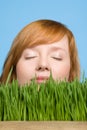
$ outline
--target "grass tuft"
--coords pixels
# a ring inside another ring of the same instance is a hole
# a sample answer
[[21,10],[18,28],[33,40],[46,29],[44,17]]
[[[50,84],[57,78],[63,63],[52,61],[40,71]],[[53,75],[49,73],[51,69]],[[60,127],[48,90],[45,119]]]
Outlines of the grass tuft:
[[17,120],[24,121],[39,121],[46,120],[44,121],[53,120],[73,121],[87,121],[87,79],[83,80],[85,81],[80,82],[77,80],[74,81],[70,83],[62,81],[60,82],[55,82],[55,81],[51,79],[44,84],[43,83],[39,85],[37,84],[33,81],[32,82],[30,85],[26,85],[23,87],[19,87],[17,81],[14,81],[10,84],[0,84],[0,121],[9,121],[14,120],[19,121]]

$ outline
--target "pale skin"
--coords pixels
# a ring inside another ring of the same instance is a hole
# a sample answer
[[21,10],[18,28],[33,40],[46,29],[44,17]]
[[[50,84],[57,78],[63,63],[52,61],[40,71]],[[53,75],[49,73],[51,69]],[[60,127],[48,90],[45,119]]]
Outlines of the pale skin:
[[59,41],[55,42],[51,44],[48,44],[38,45],[34,47],[25,49],[22,54],[17,64],[16,69],[17,78],[19,85],[23,85],[27,83],[30,84],[30,83],[34,78],[38,84],[47,81],[49,79],[51,74],[54,80],[64,80],[68,81],[70,72],[70,59],[68,43],[68,39],[66,35]]

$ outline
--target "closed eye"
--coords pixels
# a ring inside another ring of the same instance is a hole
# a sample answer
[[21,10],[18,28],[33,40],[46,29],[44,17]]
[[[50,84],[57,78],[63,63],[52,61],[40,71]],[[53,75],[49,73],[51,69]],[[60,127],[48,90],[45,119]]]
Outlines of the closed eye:
[[61,61],[62,59],[63,58],[53,57],[52,56],[53,59]]
[[38,56],[31,56],[29,57],[25,57],[26,60],[31,59],[33,59],[37,57]]

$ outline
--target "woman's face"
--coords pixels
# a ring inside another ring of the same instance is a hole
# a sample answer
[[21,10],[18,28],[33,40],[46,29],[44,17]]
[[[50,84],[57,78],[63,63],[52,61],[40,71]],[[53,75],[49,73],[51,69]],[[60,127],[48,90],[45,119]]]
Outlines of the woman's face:
[[47,81],[49,79],[51,74],[54,80],[66,80],[68,81],[70,70],[70,59],[68,43],[68,39],[66,35],[65,35],[61,40],[52,44],[48,44],[38,45],[34,47],[25,49],[22,54],[17,64],[16,69],[17,79],[19,84],[22,85],[26,84],[26,83],[30,84],[30,82],[34,79],[38,84]]

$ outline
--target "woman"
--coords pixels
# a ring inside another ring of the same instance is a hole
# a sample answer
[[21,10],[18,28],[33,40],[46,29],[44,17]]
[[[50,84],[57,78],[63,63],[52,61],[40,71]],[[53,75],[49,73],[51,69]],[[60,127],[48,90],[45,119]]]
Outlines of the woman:
[[66,26],[59,22],[51,20],[37,20],[39,21],[35,21],[29,24],[21,30],[14,40],[12,45],[5,62],[3,67],[3,71],[1,77],[1,82],[3,82],[5,83],[12,68],[11,76],[10,77],[9,82],[11,83],[13,79],[16,79],[20,85],[23,85],[27,83],[30,84],[30,82],[34,79],[38,82],[36,83],[40,83],[44,82],[49,79],[51,73],[54,80],[61,80],[72,81],[76,78],[80,79],[80,67],[78,58],[78,54],[76,45],[74,37],[72,33]]

